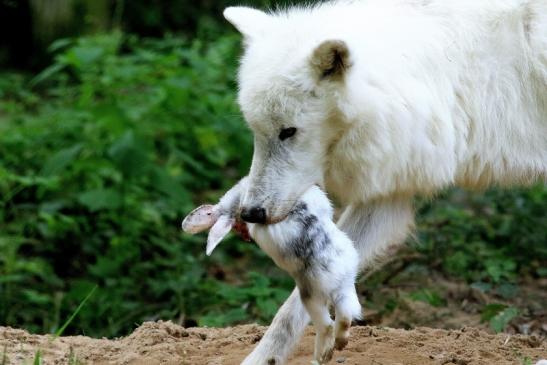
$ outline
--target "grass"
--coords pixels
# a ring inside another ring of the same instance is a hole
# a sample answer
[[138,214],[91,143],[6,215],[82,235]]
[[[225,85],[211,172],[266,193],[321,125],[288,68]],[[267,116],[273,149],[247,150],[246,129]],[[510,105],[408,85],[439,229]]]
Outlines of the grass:
[[2,357],[2,361],[1,361],[0,365],[6,365],[7,363],[7,345],[5,345],[3,351]]
[[42,363],[41,350],[37,350],[37,351],[34,358],[33,365],[41,365]]
[[70,350],[68,362],[68,365],[83,365],[83,363],[78,359],[76,354],[75,354],[73,349],[71,346]]
[[61,336],[64,331],[67,327],[74,319],[82,309],[87,302],[95,292],[98,287],[96,284],[92,289],[78,306],[72,314],[68,319],[55,334],[55,338]]
[[[55,333],[50,342],[50,343],[63,334],[64,331],[67,327],[75,318],[96,291],[98,287],[96,284],[81,302],[71,315],[64,323]],[[68,365],[80,365],[82,364],[78,359],[71,346],[70,351]],[[33,365],[42,365],[42,356],[41,349],[38,349],[34,356]],[[6,356],[6,348],[4,348],[4,353],[2,363],[1,365],[6,365],[7,361]]]

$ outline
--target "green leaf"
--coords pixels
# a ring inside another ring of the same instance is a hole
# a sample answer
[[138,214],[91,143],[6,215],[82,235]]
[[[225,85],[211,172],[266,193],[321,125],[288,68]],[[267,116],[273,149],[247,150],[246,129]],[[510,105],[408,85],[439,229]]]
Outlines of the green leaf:
[[69,57],[69,59],[74,66],[81,67],[87,67],[92,64],[98,61],[102,57],[104,53],[104,48],[97,46],[86,45],[84,46],[77,46],[71,49],[67,54]]
[[421,289],[410,294],[410,298],[414,299],[413,300],[425,302],[435,307],[439,307],[444,305],[446,304],[444,299],[439,296],[439,294],[431,290],[425,289]]
[[499,313],[504,310],[507,306],[503,304],[495,303],[486,305],[482,308],[481,317],[481,321],[488,321],[490,320]]
[[199,323],[200,326],[218,327],[222,327],[230,323],[235,323],[244,321],[248,316],[247,312],[242,308],[236,308],[220,313],[214,313],[200,318]]
[[485,261],[486,271],[493,281],[497,283],[503,278],[510,278],[514,272],[516,268],[516,263],[509,258],[497,258],[493,259],[489,259]]
[[45,81],[49,79],[56,74],[63,70],[66,66],[66,65],[58,63],[54,63],[54,64],[48,67],[39,73],[32,79],[30,81],[28,86],[33,87],[40,83]]
[[65,48],[73,43],[73,40],[69,38],[60,38],[62,39],[58,39],[51,43],[47,50],[48,52],[53,53]]
[[98,189],[94,190],[91,190],[83,193],[78,196],[78,201],[92,211],[96,211],[104,209],[109,210],[113,210],[119,208],[122,204],[122,198],[121,194],[116,191],[112,189]]
[[484,293],[487,293],[492,290],[492,284],[484,282],[475,282],[470,285],[471,288],[476,289]]
[[458,251],[451,255],[445,258],[445,266],[447,271],[453,274],[457,274],[466,271],[469,265],[470,258],[464,251]]
[[158,167],[152,169],[151,179],[152,177],[153,187],[162,193],[169,197],[169,201],[171,205],[175,206],[179,206],[190,200],[187,192],[183,188],[181,183],[179,182],[165,170]]
[[40,293],[38,291],[31,289],[26,289],[22,291],[22,293],[25,298],[25,300],[34,305],[41,305],[50,304],[51,302],[51,298],[50,296],[46,294]]
[[519,313],[518,308],[513,307],[506,308],[490,319],[490,327],[497,333],[502,332],[513,318],[515,318]]
[[273,317],[276,313],[279,308],[280,303],[272,298],[259,298],[261,297],[257,298],[256,305],[258,309],[262,316],[269,317]]
[[496,294],[500,295],[502,298],[506,299],[510,299],[515,297],[519,291],[519,287],[516,285],[509,283],[503,283],[497,288],[496,289]]
[[136,137],[133,131],[128,131],[111,146],[108,152],[111,157],[117,166],[124,175],[129,177],[138,175],[138,174],[143,173],[148,166],[148,161],[145,144]]
[[55,175],[62,171],[70,164],[76,159],[82,148],[82,144],[77,144],[71,147],[63,149],[52,155],[45,163],[41,171],[41,175],[48,176]]

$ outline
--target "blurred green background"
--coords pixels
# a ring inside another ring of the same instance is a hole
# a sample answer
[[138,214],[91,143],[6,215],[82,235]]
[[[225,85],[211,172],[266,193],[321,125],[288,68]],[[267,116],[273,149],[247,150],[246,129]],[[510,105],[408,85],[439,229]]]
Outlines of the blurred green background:
[[[214,201],[248,170],[253,142],[236,104],[236,67],[241,48],[240,36],[222,19],[221,10],[235,1],[83,0],[0,0],[0,325],[25,328],[33,332],[55,332],[96,284],[99,288],[64,333],[114,337],[128,333],[143,320],[169,319],[186,326],[204,325],[221,326],[249,322],[267,323],[291,290],[293,281],[278,269],[255,246],[232,237],[209,257],[204,256],[204,237],[181,234],[180,221],[195,205]],[[389,264],[360,280],[359,287],[366,312],[365,322],[410,327],[417,325],[450,326],[448,319],[458,310],[495,331],[522,326],[547,317],[544,297],[547,278],[547,189],[542,184],[531,188],[470,193],[452,189],[433,201],[418,200],[418,231],[409,248],[392,256]],[[423,312],[439,309],[438,318],[414,319],[404,313],[417,310],[413,303],[421,303]],[[273,1],[247,1],[250,5],[272,7]]]

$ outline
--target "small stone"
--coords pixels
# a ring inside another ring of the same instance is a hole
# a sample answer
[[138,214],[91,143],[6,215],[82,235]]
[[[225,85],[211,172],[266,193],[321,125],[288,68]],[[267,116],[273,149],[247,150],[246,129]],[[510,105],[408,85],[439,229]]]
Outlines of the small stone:
[[338,357],[336,360],[337,363],[344,363],[346,360],[346,358],[344,357]]

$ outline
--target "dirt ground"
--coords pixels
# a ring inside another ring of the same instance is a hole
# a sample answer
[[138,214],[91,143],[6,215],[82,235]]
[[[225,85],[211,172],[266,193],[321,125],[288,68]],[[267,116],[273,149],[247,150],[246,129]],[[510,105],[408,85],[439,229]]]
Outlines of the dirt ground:
[[[218,329],[206,328],[184,328],[172,322],[145,322],[129,336],[113,340],[88,338],[82,336],[54,338],[47,336],[32,335],[22,330],[0,327],[0,364],[32,364],[37,350],[41,350],[42,364],[157,364],[212,365],[237,365],[248,354],[264,333],[265,327],[249,325]],[[424,328],[409,330],[361,326],[353,328],[351,341],[346,349],[334,355],[332,364],[387,365],[474,365],[534,364],[538,359],[547,358],[547,339],[534,336],[500,334],[494,335],[469,327],[457,330],[447,330]],[[309,365],[313,346],[313,330],[309,328],[290,361],[291,365]]]

